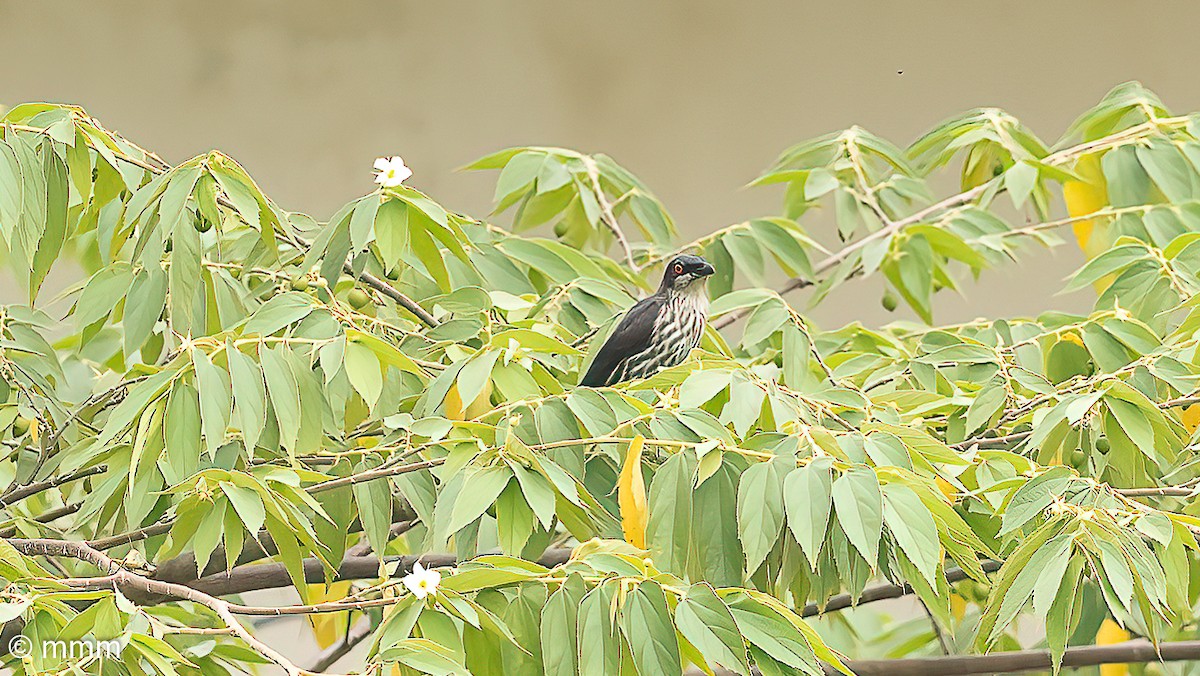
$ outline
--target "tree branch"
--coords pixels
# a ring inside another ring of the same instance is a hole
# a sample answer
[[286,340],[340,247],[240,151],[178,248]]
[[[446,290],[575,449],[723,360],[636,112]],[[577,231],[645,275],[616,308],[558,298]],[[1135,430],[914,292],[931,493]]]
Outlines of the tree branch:
[[127,570],[110,557],[85,543],[40,539],[9,539],[8,543],[25,555],[65,556],[89,563],[108,572],[107,576],[98,578],[62,580],[69,587],[98,589],[111,588],[129,591],[146,591],[190,601],[207,607],[216,613],[230,630],[254,650],[277,664],[290,676],[303,676],[310,673],[298,667],[281,654],[252,635],[232,613],[238,606],[185,586],[153,580]]
[[[1009,673],[1052,668],[1052,660],[1048,650],[1028,650],[981,655],[920,658],[847,661],[847,665],[857,676],[963,676],[975,674]],[[1110,645],[1070,647],[1066,649],[1061,667],[1082,667],[1106,664],[1184,661],[1200,659],[1200,641],[1186,641],[1162,643],[1156,647],[1145,639]],[[826,674],[838,673],[827,668]]]
[[[435,327],[440,324],[432,315],[413,300],[386,282],[371,274],[365,272],[356,275],[351,264],[345,261],[342,269],[353,278],[360,281],[392,299],[412,313],[428,326]],[[131,164],[156,175],[160,175],[170,170],[171,166],[155,154],[140,148],[122,137],[124,141],[156,161],[152,163],[141,160],[114,149],[109,149],[118,160]],[[295,234],[275,232],[276,237],[304,251],[310,248],[311,244]],[[48,135],[48,130],[21,125],[10,125],[13,129]],[[218,203],[227,208],[237,212],[237,207],[224,196],[219,194],[217,198]],[[99,125],[93,120],[80,118],[87,123]]]
[[[264,563],[237,567],[230,571],[211,575],[186,583],[188,587],[216,596],[222,596],[260,590],[291,586],[293,582],[283,563]],[[380,559],[374,555],[346,556],[340,564],[334,580],[369,579],[379,577]],[[423,554],[385,557],[384,561],[388,563],[400,561],[394,576],[402,576],[411,572],[415,563],[419,561],[426,568],[455,566],[459,561],[454,554]],[[313,556],[302,561],[306,581],[310,583],[326,583],[325,571],[320,561]],[[550,568],[564,564],[570,557],[572,550],[567,548],[548,549],[538,560],[538,564]]]
[[[907,584],[898,585],[889,583],[868,587],[862,591],[857,600],[849,594],[841,594],[833,596],[822,606],[815,603],[811,603],[805,606],[800,613],[802,617],[807,618],[856,606],[877,601],[902,597],[913,593],[912,587]],[[953,568],[946,571],[945,575],[947,582],[951,584],[968,579],[966,572],[960,568]],[[992,560],[980,561],[981,568],[987,573],[997,572],[1004,562]]]
[[439,325],[438,320],[415,301],[392,286],[371,273],[364,271],[356,275],[352,265],[347,262],[343,268],[346,273],[390,298],[414,315],[429,327],[435,327]]
[[[82,506],[83,502],[81,501],[64,505],[47,511],[34,517],[33,520],[39,523],[49,523],[63,517],[77,512]],[[13,537],[16,533],[16,526],[10,526],[0,531],[0,537]]]
[[600,183],[599,169],[592,157],[584,155],[583,160],[592,185],[592,188],[601,209],[602,220],[618,241],[628,264],[635,273],[641,269],[635,262],[631,246],[614,214]]
[[69,482],[85,478],[106,471],[106,466],[98,465],[27,485],[14,487],[0,497],[0,508],[4,508],[21,500],[41,492],[55,488]]
[[349,476],[331,480],[314,485],[307,489],[309,493],[315,493],[336,488],[360,483],[380,478],[393,476],[435,467],[444,463],[446,458],[434,458],[434,459],[390,467],[373,469]]
[[340,641],[331,646],[318,655],[311,670],[319,672],[326,670],[350,652],[360,643],[372,635],[374,628],[369,618],[364,617],[360,622],[351,627],[346,636]]
[[[882,228],[848,245],[819,262],[813,269],[813,279],[793,278],[778,291],[780,295],[812,285],[821,274],[833,268],[871,243],[891,236],[904,228],[918,223],[933,214],[965,204],[984,194],[996,179],[990,181],[942,200],[901,219],[888,223]],[[1117,145],[1163,128],[1187,124],[1188,117],[1150,120],[1099,139],[1061,150],[1042,158],[1041,162],[1050,165],[1063,164],[1080,155],[1086,154],[1100,148]],[[721,329],[737,321],[747,313],[744,309],[724,315],[710,323],[716,329]]]

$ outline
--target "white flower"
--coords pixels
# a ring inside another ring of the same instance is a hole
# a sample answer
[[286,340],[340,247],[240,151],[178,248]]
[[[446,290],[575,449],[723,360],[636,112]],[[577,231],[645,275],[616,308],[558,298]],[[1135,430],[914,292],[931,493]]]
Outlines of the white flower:
[[400,185],[413,174],[411,169],[406,166],[401,156],[395,156],[388,158],[377,158],[373,164],[377,172],[373,181],[385,187],[395,187]]
[[413,571],[404,577],[402,581],[406,588],[416,597],[423,600],[428,596],[435,593],[441,581],[441,573],[435,570],[424,568],[418,561],[414,566]]

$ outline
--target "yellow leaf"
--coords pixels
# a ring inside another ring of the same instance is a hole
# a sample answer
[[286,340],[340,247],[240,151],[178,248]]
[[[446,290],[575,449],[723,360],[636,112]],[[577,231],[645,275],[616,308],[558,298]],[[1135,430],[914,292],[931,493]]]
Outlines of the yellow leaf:
[[485,383],[483,389],[473,402],[466,408],[465,414],[468,419],[474,420],[490,411],[493,407],[491,401],[491,397],[493,390],[493,384],[490,378]]
[[1086,347],[1079,335],[1072,331],[1068,331],[1060,336],[1059,340],[1075,344],[1080,347]]
[[465,420],[465,413],[461,398],[458,391],[457,383],[451,385],[446,395],[444,402],[444,410],[446,418],[453,420]]
[[493,385],[489,378],[480,394],[468,406],[464,406],[456,383],[452,384],[447,393],[444,403],[444,411],[446,419],[455,420],[472,420],[492,410],[491,397],[493,390]]
[[957,500],[957,490],[954,486],[944,479],[940,477],[936,477],[936,484],[939,489],[952,504]]
[[641,457],[644,444],[644,437],[638,434],[630,443],[619,479],[618,488],[618,498],[625,541],[639,548],[645,549],[645,534],[648,516],[646,492],[641,467]]
[[958,621],[962,621],[965,616],[967,605],[966,601],[962,597],[957,594],[952,594],[950,598],[950,606],[953,617]]
[[1200,404],[1194,404],[1181,410],[1180,417],[1183,424],[1189,433],[1193,433],[1200,424]]
[[[1111,619],[1105,619],[1096,635],[1096,645],[1110,645],[1129,641],[1131,634]],[[1126,676],[1130,673],[1127,664],[1108,664],[1100,666],[1100,676]]]
[[[1081,180],[1069,180],[1063,183],[1063,193],[1068,213],[1072,218],[1086,216],[1108,206],[1108,199],[1106,185],[1101,165],[1101,154],[1094,153],[1082,156],[1076,163],[1074,170]],[[1110,248],[1112,243],[1108,232],[1093,219],[1086,219],[1072,223],[1073,230],[1080,247],[1089,260]],[[1105,277],[1093,283],[1097,293],[1102,292],[1112,281],[1111,277]]]
[[[327,648],[341,638],[343,632],[347,627],[347,620],[348,612],[343,612],[307,615],[315,640],[322,649]],[[351,583],[347,580],[328,585],[320,584],[308,584],[308,594],[311,603],[319,603],[344,599],[349,592]]]

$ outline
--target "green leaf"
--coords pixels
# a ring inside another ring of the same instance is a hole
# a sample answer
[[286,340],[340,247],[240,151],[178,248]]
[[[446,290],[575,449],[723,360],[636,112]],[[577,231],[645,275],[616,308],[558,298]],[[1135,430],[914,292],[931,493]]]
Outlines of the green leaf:
[[255,447],[266,423],[266,392],[262,372],[257,363],[240,351],[231,342],[226,344],[226,352],[229,361],[234,407],[234,418],[242,432],[247,452],[253,457]]
[[546,158],[544,154],[536,151],[523,151],[511,158],[504,166],[498,178],[493,200],[498,203],[502,202],[506,197],[530,184],[538,175]]
[[124,350],[128,356],[141,347],[151,333],[155,324],[159,319],[166,305],[168,276],[160,266],[152,266],[137,272],[130,286],[123,315],[124,341]]
[[879,545],[883,521],[883,506],[878,481],[874,471],[865,467],[853,467],[833,483],[831,492],[839,523],[850,542],[862,555],[865,560],[873,567],[878,559]]
[[613,596],[609,585],[601,584],[586,594],[580,604],[577,621],[578,665],[580,674],[617,674],[620,658],[620,641],[612,621],[611,607]]
[[964,430],[967,435],[973,434],[991,420],[995,413],[1003,407],[1007,400],[1007,391],[1002,385],[994,385],[981,390],[967,409],[965,426]]
[[693,489],[692,479],[695,463],[684,453],[677,453],[668,458],[653,476],[648,495],[649,514],[646,532],[646,539],[655,563],[666,570],[678,573],[686,569],[689,560]]
[[665,596],[660,586],[650,580],[641,583],[627,594],[620,610],[622,632],[629,646],[633,661],[640,674],[669,674],[678,673],[682,670],[679,649]]
[[681,634],[700,651],[711,666],[718,665],[744,675],[750,674],[744,642],[731,613],[728,608],[707,584],[701,583],[689,587],[685,597],[677,604],[675,611],[675,624]]
[[249,488],[222,481],[220,486],[230,502],[248,533],[257,538],[259,530],[263,527],[266,516],[264,504],[257,492]]
[[288,292],[276,295],[258,308],[244,326],[244,334],[251,335],[256,334],[265,336],[274,334],[281,329],[297,322],[309,315],[314,309],[311,298],[307,294],[296,292]]
[[353,254],[364,250],[372,238],[372,231],[380,205],[380,197],[376,194],[371,194],[359,200],[351,213],[349,229]]
[[549,598],[541,613],[540,632],[543,668],[545,676],[574,676],[578,659],[577,633],[578,629],[578,616],[585,591],[584,581],[577,574],[573,574]]
[[300,402],[297,382],[284,353],[285,347],[268,348],[264,345],[259,345],[259,359],[272,405],[279,427],[281,445],[290,451],[295,450],[301,424]]
[[224,442],[226,430],[231,414],[232,400],[230,382],[225,371],[215,366],[206,354],[197,348],[192,348],[192,359],[195,370],[200,399],[202,425],[207,451],[210,457],[214,455],[218,447]]
[[742,598],[728,604],[740,633],[751,644],[775,660],[794,669],[811,674],[821,674],[819,670],[814,669],[816,658],[803,635],[789,622],[775,611],[747,598]]
[[913,490],[901,484],[888,484],[882,487],[884,520],[889,530],[905,554],[931,585],[936,587],[938,583],[938,568],[942,559],[937,527],[933,517]]
[[1028,481],[1015,492],[1004,513],[1000,534],[1004,535],[1021,527],[1035,517],[1043,513],[1048,506],[1061,494],[1071,480],[1071,471],[1064,467],[1054,467]]
[[104,268],[93,275],[84,288],[73,310],[79,330],[107,316],[124,296],[130,285],[132,274],[131,270],[127,264],[119,263]]
[[747,571],[752,574],[762,564],[780,536],[784,523],[783,480],[780,463],[772,461],[754,464],[743,473],[739,483],[737,501],[738,529],[747,563]]
[[461,491],[450,515],[449,521],[440,535],[444,538],[453,535],[478,518],[493,505],[512,477],[512,471],[506,466],[493,466],[473,471],[467,474]]
[[1004,177],[1005,185],[1015,208],[1021,208],[1032,192],[1038,181],[1038,168],[1030,163],[1022,161],[1016,163],[1005,172]]
[[826,456],[815,458],[807,465],[789,472],[784,481],[784,499],[788,526],[796,540],[800,545],[813,570],[817,569],[817,561],[824,541],[832,505],[832,459]]
[[374,409],[382,393],[383,387],[383,377],[381,364],[375,353],[368,347],[357,341],[348,341],[344,348],[344,366],[346,374],[351,384],[363,399],[369,408]]
[[515,557],[520,554],[533,532],[535,518],[532,511],[526,502],[519,485],[511,481],[501,493],[495,504],[495,508],[498,536],[502,551]]
[[[392,518],[392,502],[389,481],[382,478],[353,484],[354,499],[358,507],[360,519],[373,551],[381,555],[386,551],[386,546],[390,538],[390,526]],[[358,473],[371,470],[380,464],[379,459],[375,457],[365,459],[356,465],[354,472]]]

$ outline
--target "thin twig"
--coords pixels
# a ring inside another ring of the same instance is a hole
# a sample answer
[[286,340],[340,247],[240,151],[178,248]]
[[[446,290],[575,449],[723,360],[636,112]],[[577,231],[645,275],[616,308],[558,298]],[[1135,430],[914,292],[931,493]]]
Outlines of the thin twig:
[[106,471],[106,466],[98,465],[73,472],[42,481],[12,488],[0,497],[0,509],[21,500],[37,494],[60,486],[67,483],[89,477]]
[[445,462],[445,458],[435,458],[429,460],[391,467],[374,469],[317,484],[307,489],[311,494],[343,486],[352,485],[380,478],[403,474],[439,466]]
[[345,637],[340,641],[331,646],[318,655],[313,664],[312,671],[320,672],[326,670],[350,652],[359,644],[372,635],[373,627],[369,617],[364,617],[348,631]]
[[[34,517],[33,521],[44,524],[52,522],[58,519],[76,512],[82,507],[83,502],[81,501],[64,505],[47,511]],[[9,526],[0,531],[0,537],[12,537],[16,534],[17,530],[15,526]]]
[[937,619],[927,605],[923,600],[917,599],[928,618],[933,633],[937,640],[944,655],[949,655],[953,652],[947,640]]
[[[786,283],[779,291],[780,295],[814,284],[821,274],[833,268],[871,243],[887,238],[906,227],[919,223],[930,215],[968,203],[985,193],[999,177],[975,187],[951,196],[901,219],[886,224],[880,229],[850,244],[819,262],[813,269],[813,279],[795,278]],[[1188,123],[1188,117],[1179,117],[1159,120],[1151,120],[1099,139],[1085,143],[1050,154],[1041,160],[1042,164],[1058,165],[1094,150],[1137,138],[1149,132]],[[743,310],[729,313],[711,322],[714,328],[719,329],[734,323],[747,313]]]
[[626,259],[627,263],[634,272],[638,272],[640,268],[635,261],[631,246],[612,210],[600,182],[599,168],[594,159],[584,155],[583,160],[592,185],[593,191],[601,209],[601,219],[612,233],[618,242]]
[[[350,262],[344,262],[343,269],[349,275],[392,299],[416,316],[424,323],[432,328],[438,326],[439,322],[416,302],[383,280],[367,272],[356,274]],[[159,160],[161,167],[113,150],[115,158],[143,169],[156,175],[160,175],[170,170],[170,166],[152,153],[142,150],[147,156]],[[277,238],[304,251],[310,248],[311,244],[296,234],[283,232],[281,228],[274,232]],[[220,205],[237,212],[236,206],[223,195],[218,194],[216,199]],[[8,125],[17,130],[43,134],[47,134],[47,130],[17,125]],[[128,139],[122,139],[136,148]]]
[[278,665],[290,676],[304,676],[309,673],[294,664],[280,653],[253,636],[234,615],[233,610],[238,606],[186,586],[153,580],[123,568],[117,561],[85,543],[43,539],[8,539],[8,543],[25,555],[64,556],[90,563],[109,573],[105,577],[63,580],[64,584],[70,587],[100,589],[108,588],[146,591],[190,601],[207,607],[216,613],[228,628],[254,650]]

